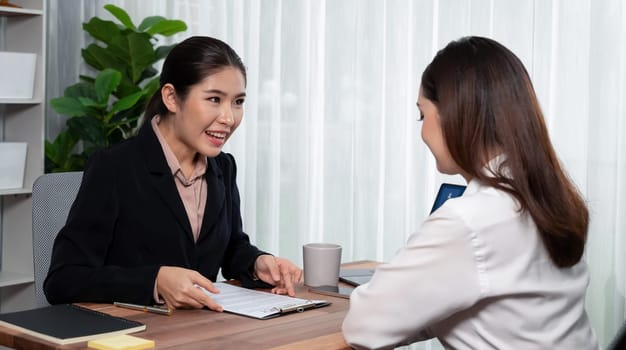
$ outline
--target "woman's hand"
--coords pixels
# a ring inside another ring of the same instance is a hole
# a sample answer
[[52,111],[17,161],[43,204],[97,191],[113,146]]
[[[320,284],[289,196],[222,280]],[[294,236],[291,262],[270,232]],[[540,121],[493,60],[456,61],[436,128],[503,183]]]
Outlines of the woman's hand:
[[199,288],[195,285],[202,287],[208,291],[214,293],[219,293],[219,290],[206,278],[196,271],[178,267],[166,266],[162,266],[158,272],[156,280],[157,292],[160,297],[164,299],[168,307],[173,308],[201,308],[205,306],[214,311],[222,312],[223,308],[213,300]]
[[287,294],[291,296],[295,296],[294,285],[300,282],[302,277],[302,270],[298,267],[288,260],[270,255],[261,255],[255,260],[254,270],[257,277],[263,281],[274,286],[271,293],[280,294]]

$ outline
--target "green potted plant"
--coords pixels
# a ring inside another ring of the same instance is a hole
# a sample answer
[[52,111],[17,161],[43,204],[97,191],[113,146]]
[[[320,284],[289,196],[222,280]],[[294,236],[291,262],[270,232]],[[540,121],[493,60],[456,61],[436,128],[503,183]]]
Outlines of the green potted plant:
[[83,29],[94,38],[95,42],[87,46],[81,53],[86,63],[99,72],[95,77],[81,76],[79,82],[66,88],[63,97],[54,98],[50,102],[52,107],[57,113],[68,116],[65,129],[51,142],[45,141],[46,172],[57,172],[82,170],[89,155],[96,151],[121,141],[133,135],[137,128],[138,122],[149,99],[159,87],[158,74],[154,64],[165,57],[174,45],[157,46],[158,40],[157,35],[170,36],[187,29],[186,23],[179,20],[172,20],[159,16],[146,17],[137,27],[122,8],[109,4],[103,7],[121,23],[104,20],[94,16],[89,22],[83,24]]

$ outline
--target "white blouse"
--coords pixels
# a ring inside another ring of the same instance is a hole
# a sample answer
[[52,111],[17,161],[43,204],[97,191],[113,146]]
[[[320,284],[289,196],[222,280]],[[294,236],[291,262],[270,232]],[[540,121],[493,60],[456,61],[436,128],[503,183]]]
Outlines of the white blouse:
[[419,231],[411,235],[405,247],[401,248],[389,263],[380,265],[369,283],[356,288],[350,297],[350,308],[343,324],[343,331],[346,341],[355,348],[391,348],[436,336],[446,348],[459,349],[598,349],[598,344],[585,310],[585,294],[589,279],[586,265],[583,261],[570,268],[558,268],[553,264],[529,215],[518,212],[517,202],[508,194],[472,180],[461,197],[450,199],[424,222]]

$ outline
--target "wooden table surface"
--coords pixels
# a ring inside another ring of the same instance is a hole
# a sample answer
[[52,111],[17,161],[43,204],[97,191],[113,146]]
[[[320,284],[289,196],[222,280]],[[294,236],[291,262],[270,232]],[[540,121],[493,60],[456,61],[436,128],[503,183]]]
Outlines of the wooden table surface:
[[[266,320],[259,320],[227,313],[218,313],[207,310],[175,310],[171,316],[166,316],[121,308],[108,304],[83,303],[79,304],[95,310],[141,322],[146,325],[146,330],[132,335],[156,341],[155,349],[271,349],[281,350],[349,349],[342,336],[341,325],[349,306],[349,299],[340,298],[312,293],[304,286],[299,285],[296,292],[297,297],[307,299],[322,299],[332,302],[330,306],[282,316]],[[0,344],[17,349],[87,349],[86,342],[62,346],[52,343],[0,326]],[[370,261],[360,261],[341,265],[345,268],[371,268],[377,264]]]

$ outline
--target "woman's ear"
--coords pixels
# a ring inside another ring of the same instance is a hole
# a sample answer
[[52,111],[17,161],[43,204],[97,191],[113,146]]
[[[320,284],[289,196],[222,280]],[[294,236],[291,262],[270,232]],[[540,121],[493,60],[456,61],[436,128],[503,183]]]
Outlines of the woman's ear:
[[173,85],[167,82],[161,89],[161,94],[162,100],[169,112],[173,113],[177,113],[177,98],[175,89]]

